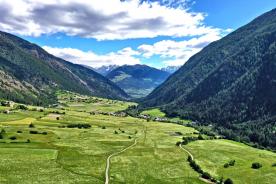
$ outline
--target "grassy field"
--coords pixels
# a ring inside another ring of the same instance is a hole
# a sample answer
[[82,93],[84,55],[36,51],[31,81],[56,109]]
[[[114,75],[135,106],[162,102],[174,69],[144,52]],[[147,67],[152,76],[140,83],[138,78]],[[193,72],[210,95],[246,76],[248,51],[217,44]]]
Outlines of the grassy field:
[[155,109],[146,110],[141,113],[141,114],[153,116],[151,117],[165,117],[165,113],[164,113],[158,109],[157,108],[153,108]]
[[[0,113],[0,127],[3,137],[0,141],[0,183],[16,184],[21,183],[94,183],[104,183],[106,162],[107,157],[133,144],[136,139],[137,144],[121,154],[112,157],[110,165],[110,183],[118,184],[123,183],[137,184],[141,183],[170,183],[174,184],[181,183],[205,183],[199,179],[199,174],[192,170],[187,161],[187,153],[174,144],[185,136],[197,136],[197,131],[191,128],[170,123],[150,122],[140,119],[129,117],[118,117],[96,113],[91,115],[91,112],[115,112],[126,108],[135,103],[124,102],[84,96],[70,93],[60,92],[59,96],[60,104],[55,108],[46,108],[34,111],[36,107],[31,107],[34,110],[12,110],[9,114]],[[275,160],[276,154],[271,152],[259,150],[237,143],[225,140],[194,141],[186,146],[194,155],[196,159],[203,169],[217,177],[230,177],[237,183],[267,183],[276,180],[275,169],[270,166]],[[230,159],[236,159],[236,166],[225,169],[222,165]],[[252,161],[257,161],[263,163],[263,168],[256,170],[250,168]],[[73,124],[89,124],[92,128],[67,128]]]
[[[226,178],[231,178],[235,184],[242,184],[246,183],[255,184],[269,184],[276,183],[276,167],[272,167],[272,163],[276,163],[276,154],[265,150],[260,150],[247,146],[243,144],[227,140],[204,140],[200,141],[196,141],[189,144],[186,147],[193,155],[197,163],[201,166],[204,171],[208,171],[211,175],[217,178],[223,177]],[[262,168],[258,169],[252,169],[251,166],[253,162],[258,162],[262,164]],[[236,160],[235,165],[224,169],[224,164],[232,160]]]

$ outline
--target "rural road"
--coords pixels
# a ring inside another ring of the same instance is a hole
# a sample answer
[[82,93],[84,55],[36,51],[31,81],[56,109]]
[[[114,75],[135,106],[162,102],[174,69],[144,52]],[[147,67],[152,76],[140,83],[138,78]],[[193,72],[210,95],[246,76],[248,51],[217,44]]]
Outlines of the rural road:
[[187,153],[188,153],[188,154],[191,158],[193,161],[194,159],[193,155],[187,150],[188,149],[183,148],[181,144],[178,146]]
[[137,143],[138,138],[137,137],[134,141],[134,143],[120,151],[112,154],[107,158],[106,163],[105,178],[105,184],[109,184],[109,172],[110,164],[110,160],[112,157],[122,153],[127,150],[136,145]]
[[[192,152],[190,152],[186,149],[183,147],[182,146],[180,143],[179,147],[187,153],[188,153],[188,155],[192,158],[190,159],[194,160],[194,158],[192,154],[190,153]],[[215,183],[209,180],[205,179],[201,177],[199,177],[200,180],[206,183],[211,184],[215,184]]]

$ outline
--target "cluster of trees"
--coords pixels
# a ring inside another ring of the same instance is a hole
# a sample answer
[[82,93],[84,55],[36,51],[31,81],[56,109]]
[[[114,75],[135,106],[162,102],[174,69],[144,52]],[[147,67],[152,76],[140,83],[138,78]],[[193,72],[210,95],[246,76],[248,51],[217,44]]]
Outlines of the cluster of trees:
[[49,133],[45,132],[41,132],[34,130],[30,130],[29,133],[32,134],[38,134],[47,135]]
[[76,128],[83,129],[87,129],[91,128],[91,125],[86,123],[78,123],[74,124],[71,124],[67,125],[67,128]]
[[224,164],[224,168],[228,168],[230,166],[234,166],[235,164],[235,160],[233,160],[229,161],[229,162]]
[[193,160],[191,156],[188,156],[187,160],[192,168],[201,175],[202,178],[209,180],[215,183],[226,184],[233,184],[233,181],[229,178],[224,181],[223,182],[223,178],[220,178],[219,180],[213,177],[207,172],[205,172],[201,169],[200,165],[199,165],[194,161],[196,160]]
[[262,164],[258,163],[259,162],[255,162],[251,164],[253,165],[251,167],[254,169],[258,169],[262,167]]

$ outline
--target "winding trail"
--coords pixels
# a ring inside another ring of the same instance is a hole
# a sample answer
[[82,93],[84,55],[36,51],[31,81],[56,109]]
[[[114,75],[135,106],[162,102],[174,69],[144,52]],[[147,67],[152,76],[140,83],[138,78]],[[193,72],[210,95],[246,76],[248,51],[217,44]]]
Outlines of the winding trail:
[[[190,151],[189,151],[183,147],[182,146],[181,144],[179,145],[180,149],[184,150],[191,158],[191,160],[194,160],[194,158]],[[200,180],[206,183],[211,184],[215,184],[215,183],[207,179],[205,179],[201,177],[199,177]]]
[[112,157],[120,154],[131,148],[137,144],[137,140],[140,138],[136,138],[134,141],[134,143],[118,152],[116,152],[112,154],[107,158],[106,163],[105,178],[105,184],[109,184],[109,172],[110,164],[110,160]]
[[194,158],[192,154],[190,153],[192,152],[190,152],[186,149],[183,147],[182,146],[180,143],[179,147],[187,153],[188,153],[188,155],[192,158],[190,159],[194,160]]

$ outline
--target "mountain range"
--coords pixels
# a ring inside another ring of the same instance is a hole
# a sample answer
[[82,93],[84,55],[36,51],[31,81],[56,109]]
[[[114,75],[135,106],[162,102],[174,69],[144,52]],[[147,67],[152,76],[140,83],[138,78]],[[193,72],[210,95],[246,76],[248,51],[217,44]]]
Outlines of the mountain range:
[[108,73],[106,77],[112,81],[124,90],[128,94],[132,97],[137,98],[146,96],[148,94],[156,87],[166,80],[170,74],[170,73],[145,65],[124,65],[115,69]]
[[85,67],[71,63],[56,57],[48,53],[40,47],[24,40],[18,37],[4,32],[0,32],[0,98],[10,99],[19,102],[33,104],[46,104],[55,102],[55,97],[54,93],[58,90],[65,90],[77,92],[83,94],[92,95],[116,99],[127,99],[129,96],[112,82],[99,74]]
[[264,146],[276,147],[275,125],[276,109],[276,13],[276,9],[275,9],[257,18],[248,24],[218,41],[211,43],[200,52],[189,59],[187,63],[183,66],[167,80],[144,99],[142,103],[143,107],[161,107],[168,116],[179,116],[201,122],[216,124],[220,131],[232,139],[248,139],[252,142],[258,142]]
[[92,69],[98,73],[104,76],[108,75],[110,72],[119,67],[121,66],[118,65],[104,65],[100,67],[91,68],[93,67],[90,68]]

